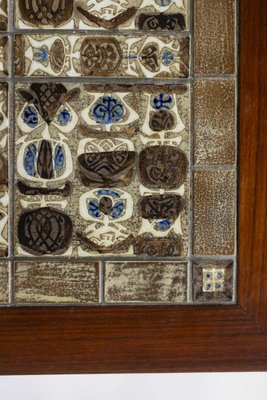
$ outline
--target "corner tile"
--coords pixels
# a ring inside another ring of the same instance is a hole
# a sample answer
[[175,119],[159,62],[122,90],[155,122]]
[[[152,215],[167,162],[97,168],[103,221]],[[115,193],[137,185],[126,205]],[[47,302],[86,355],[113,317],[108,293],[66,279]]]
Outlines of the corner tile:
[[233,261],[218,261],[202,260],[193,263],[193,301],[197,302],[218,303],[222,303],[229,302],[233,301]]

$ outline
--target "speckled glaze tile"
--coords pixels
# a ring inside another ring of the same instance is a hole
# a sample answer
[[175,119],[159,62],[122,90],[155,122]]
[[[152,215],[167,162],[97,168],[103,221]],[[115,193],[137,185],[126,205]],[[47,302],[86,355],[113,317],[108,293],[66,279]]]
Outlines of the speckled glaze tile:
[[194,161],[195,165],[234,165],[236,158],[236,85],[235,80],[196,80],[194,84],[194,122],[195,126],[194,143]]
[[185,302],[187,298],[187,264],[182,262],[152,262],[148,263],[144,262],[107,262],[105,268],[105,279],[104,298],[106,303],[118,303],[137,302],[146,303],[150,302],[179,303]]
[[218,303],[224,303],[233,301],[233,262],[228,260],[220,261],[201,260],[193,264],[193,301],[197,302]]
[[32,0],[16,0],[16,26],[21,29],[107,29],[130,29],[160,31],[168,30],[173,31],[182,31],[188,28],[189,0],[124,0],[120,1],[116,0],[81,0],[77,1],[73,0],[44,0],[40,1]]
[[6,31],[8,26],[8,5],[7,1],[9,0],[0,0],[0,31]]
[[4,83],[0,83],[0,165],[1,169],[0,180],[0,257],[4,257],[8,255],[8,210],[9,202],[8,179],[8,85]]
[[122,255],[179,256],[188,254],[189,200],[189,176],[188,172],[189,146],[189,87],[185,85],[152,86],[148,85],[103,85],[48,83],[16,85],[16,182],[15,249],[17,255],[53,255],[86,256],[103,254]]
[[155,36],[117,35],[102,36],[90,35],[58,35],[16,35],[15,44],[15,75],[20,76],[49,76],[74,77],[82,76],[105,77],[156,78],[187,78],[189,74],[189,37],[165,36],[159,37]]
[[0,261],[0,304],[4,304],[9,302],[9,266],[8,262],[6,262]]
[[235,171],[205,170],[194,171],[194,203],[193,208],[194,216],[193,220],[194,240],[193,250],[195,255],[225,255],[223,256],[233,255],[235,251],[235,210],[236,200],[235,196],[236,186],[236,175]]
[[99,303],[99,263],[86,263],[78,262],[74,263],[68,262],[22,262],[15,264],[14,293],[14,300],[16,304],[22,304],[51,303],[57,304],[61,303],[82,304],[88,304]]
[[195,64],[194,69],[195,74],[207,75],[234,74],[236,71],[235,40],[236,42],[236,0],[194,0],[194,57]]

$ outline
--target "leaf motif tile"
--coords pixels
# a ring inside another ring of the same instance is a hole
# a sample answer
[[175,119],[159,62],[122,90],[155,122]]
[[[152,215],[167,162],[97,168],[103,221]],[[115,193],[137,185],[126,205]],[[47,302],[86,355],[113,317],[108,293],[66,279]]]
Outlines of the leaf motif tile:
[[96,1],[90,0],[83,0],[77,1],[71,0],[65,1],[45,0],[38,2],[31,0],[16,0],[16,24],[18,28],[33,29],[97,29],[102,30],[117,29],[121,30],[128,29],[159,31],[169,30],[172,31],[182,31],[188,29],[189,0],[172,0],[168,1],[160,0],[100,0]]

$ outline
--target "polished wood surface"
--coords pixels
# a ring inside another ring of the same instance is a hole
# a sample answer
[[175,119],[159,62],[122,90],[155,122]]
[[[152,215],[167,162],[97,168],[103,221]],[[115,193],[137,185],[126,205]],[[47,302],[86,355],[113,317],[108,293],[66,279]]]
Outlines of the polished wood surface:
[[267,100],[266,93],[267,71],[267,0],[241,0],[240,127],[239,236],[239,293],[237,306],[136,307],[72,308],[6,308],[0,310],[0,374],[98,373],[210,371],[259,371],[267,370],[267,328],[266,324],[267,306],[266,216],[267,156]]

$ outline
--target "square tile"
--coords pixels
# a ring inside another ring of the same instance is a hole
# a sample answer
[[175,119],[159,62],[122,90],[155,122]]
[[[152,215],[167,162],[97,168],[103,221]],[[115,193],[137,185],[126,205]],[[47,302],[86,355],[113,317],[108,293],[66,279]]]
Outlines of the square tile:
[[5,304],[9,302],[9,266],[8,262],[6,262],[0,261],[0,304]]
[[106,36],[88,35],[83,34],[77,35],[58,34],[54,35],[42,35],[16,35],[15,44],[15,75],[20,76],[51,76],[74,77],[83,76],[106,77],[155,78],[187,78],[189,74],[189,37],[163,36],[113,35]]
[[80,262],[73,263],[69,262],[50,262],[19,262],[15,263],[14,294],[14,300],[16,304],[26,304],[45,303],[60,304],[58,303],[84,304],[99,303],[99,264],[95,262],[86,263]]
[[118,255],[178,256],[188,254],[189,194],[188,168],[189,138],[189,89],[187,85],[152,86],[148,85],[93,85],[53,83],[31,83],[16,85],[16,176],[15,254],[24,256],[63,255],[67,256]]
[[229,260],[221,261],[199,260],[193,263],[193,301],[198,302],[218,303],[223,302],[229,302],[233,301],[233,262]]
[[154,0],[126,0],[122,1],[114,0],[101,0],[95,1],[89,0],[80,0],[79,2],[72,0],[58,2],[49,0],[44,0],[38,4],[33,0],[16,0],[16,26],[21,29],[101,29],[110,30],[114,29],[118,30],[129,29],[159,31],[182,31],[188,29],[189,13],[189,0],[172,0],[168,1]]
[[186,301],[187,295],[187,264],[182,262],[152,262],[148,263],[144,262],[107,262],[105,268],[105,302],[110,303],[140,302],[144,303],[153,302],[181,303]]

